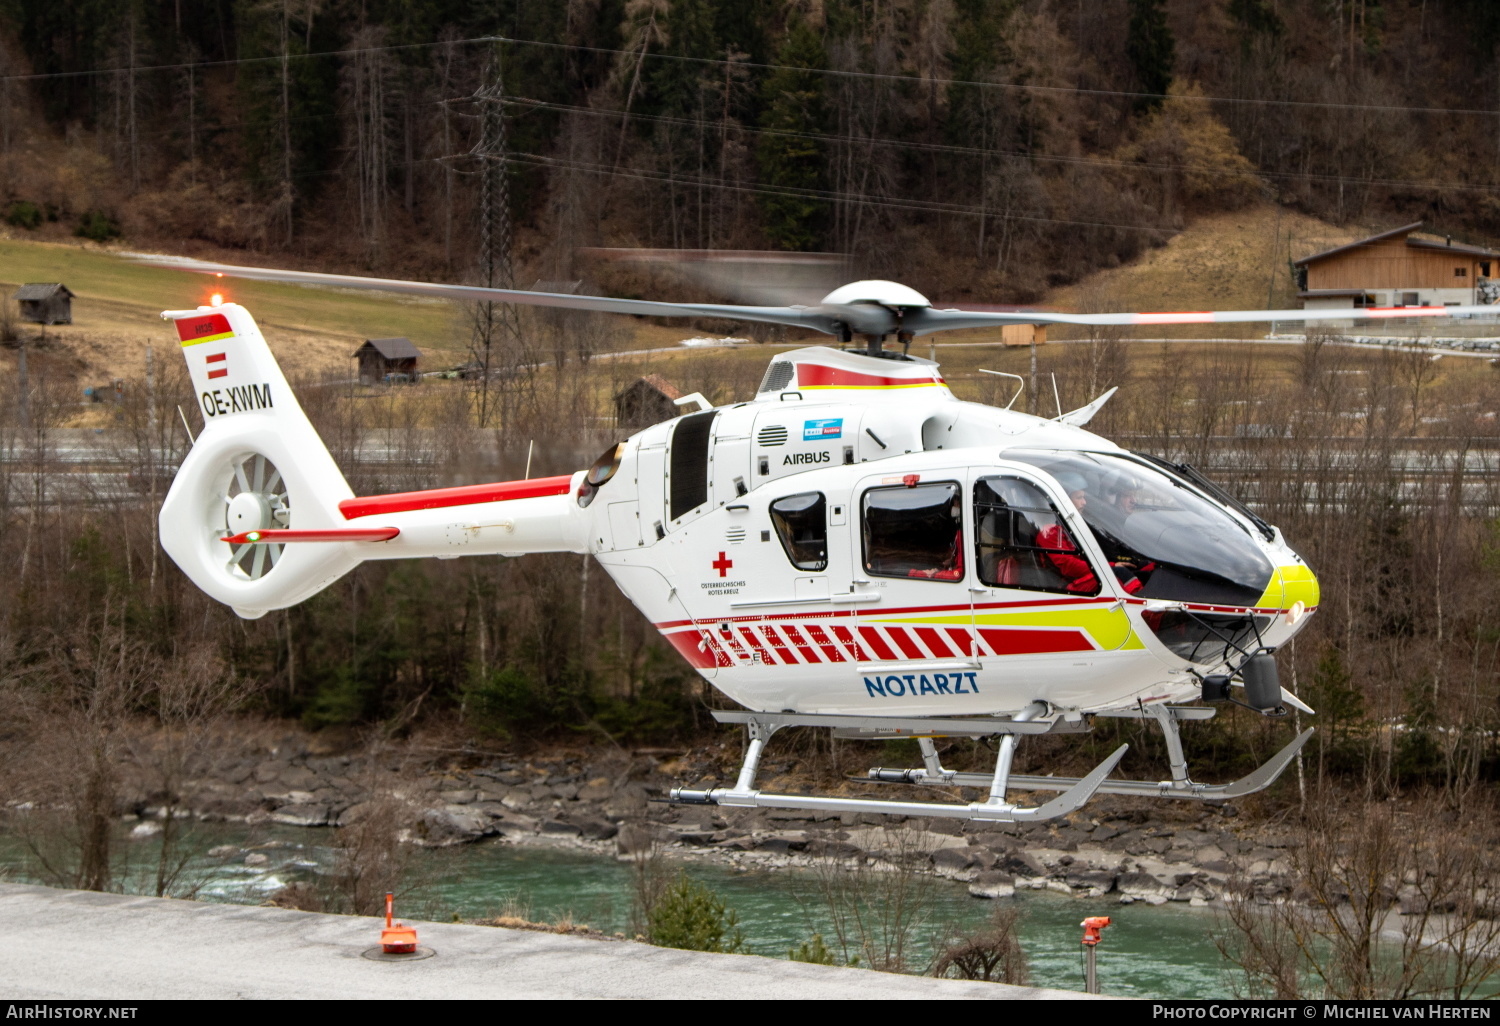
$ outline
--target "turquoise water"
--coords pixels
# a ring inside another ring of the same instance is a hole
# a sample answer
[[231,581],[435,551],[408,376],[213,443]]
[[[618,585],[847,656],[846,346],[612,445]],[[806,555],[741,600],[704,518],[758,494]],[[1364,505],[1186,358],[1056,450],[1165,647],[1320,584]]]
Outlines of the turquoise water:
[[[1035,985],[1079,990],[1083,989],[1079,920],[1088,915],[1110,915],[1113,920],[1099,949],[1099,974],[1103,992],[1123,996],[1192,998],[1230,995],[1230,980],[1212,940],[1213,912],[1180,906],[1121,905],[1111,898],[1089,900],[1042,892],[1021,891],[1014,900],[1023,911],[1022,938]],[[435,920],[474,919],[509,912],[543,923],[567,919],[609,933],[629,931],[632,905],[631,868],[615,859],[569,848],[527,847],[487,842],[416,854],[417,889],[398,903],[398,915]],[[200,853],[187,868],[177,892],[191,886],[200,900],[259,905],[288,883],[313,880],[331,861],[329,832],[220,824],[195,826],[190,843]],[[805,869],[747,870],[712,862],[684,860],[679,864],[691,875],[714,889],[737,915],[748,952],[785,958],[788,950],[820,931],[833,944],[827,909],[817,897],[816,876]],[[965,885],[947,880],[930,880],[927,921],[913,935],[913,962],[926,962],[936,935],[948,928],[978,927],[996,904],[969,896]],[[126,868],[124,890],[148,893],[157,845],[151,840],[122,840]],[[13,839],[0,837],[0,870],[8,880],[44,882],[28,869],[27,855]],[[221,843],[251,848],[269,857],[266,866],[245,866],[242,855],[210,859],[205,852]]]

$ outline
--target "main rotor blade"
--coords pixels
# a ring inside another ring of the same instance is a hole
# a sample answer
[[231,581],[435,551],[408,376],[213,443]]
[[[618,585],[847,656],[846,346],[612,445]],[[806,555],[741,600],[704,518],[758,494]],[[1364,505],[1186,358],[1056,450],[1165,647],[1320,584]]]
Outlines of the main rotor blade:
[[918,336],[940,331],[992,327],[1017,324],[1065,324],[1091,326],[1115,326],[1274,322],[1285,323],[1313,323],[1331,321],[1368,321],[1410,317],[1453,319],[1481,315],[1500,316],[1500,306],[1440,306],[1436,307],[1411,307],[1218,311],[1069,314],[1046,311],[989,312],[952,309],[924,309],[907,311],[903,326]]
[[671,303],[422,282],[220,264],[187,258],[142,254],[127,254],[133,259],[150,265],[246,279],[385,291],[456,300],[500,302],[641,316],[682,317],[710,317],[803,327],[829,334],[837,334],[840,320],[822,309],[805,307],[769,307],[697,303]]

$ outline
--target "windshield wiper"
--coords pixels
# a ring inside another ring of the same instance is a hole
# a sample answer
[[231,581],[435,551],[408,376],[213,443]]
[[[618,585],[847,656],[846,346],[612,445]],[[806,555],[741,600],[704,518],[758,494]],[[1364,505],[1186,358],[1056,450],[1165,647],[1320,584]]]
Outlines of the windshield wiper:
[[1209,480],[1195,468],[1186,463],[1175,463],[1151,454],[1136,452],[1135,455],[1156,465],[1175,472],[1185,478],[1200,490],[1216,500],[1233,509],[1250,520],[1268,541],[1275,540],[1275,528],[1250,509],[1246,504]]

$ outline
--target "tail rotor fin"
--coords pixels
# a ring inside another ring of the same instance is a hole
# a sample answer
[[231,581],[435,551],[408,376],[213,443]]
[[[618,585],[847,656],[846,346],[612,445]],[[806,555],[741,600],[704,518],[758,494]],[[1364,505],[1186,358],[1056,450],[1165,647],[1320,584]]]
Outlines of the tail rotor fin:
[[340,470],[300,406],[251,314],[236,303],[162,313],[163,319],[174,323],[205,425],[180,468],[162,506],[159,523],[163,548],[197,586],[247,619],[300,602],[353,568],[360,560],[347,544],[307,545],[232,544],[225,539],[263,530],[325,531],[345,524],[337,504],[353,495]]

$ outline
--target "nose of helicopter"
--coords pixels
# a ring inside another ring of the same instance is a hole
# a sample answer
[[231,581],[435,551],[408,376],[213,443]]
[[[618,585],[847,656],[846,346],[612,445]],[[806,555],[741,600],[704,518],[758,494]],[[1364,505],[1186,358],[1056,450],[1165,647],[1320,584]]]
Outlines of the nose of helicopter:
[[1261,609],[1291,610],[1295,608],[1306,611],[1314,610],[1320,602],[1320,585],[1314,573],[1306,564],[1301,561],[1277,567],[1257,606]]

